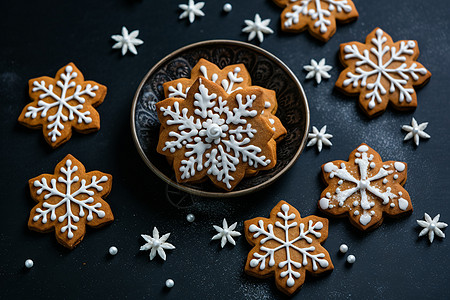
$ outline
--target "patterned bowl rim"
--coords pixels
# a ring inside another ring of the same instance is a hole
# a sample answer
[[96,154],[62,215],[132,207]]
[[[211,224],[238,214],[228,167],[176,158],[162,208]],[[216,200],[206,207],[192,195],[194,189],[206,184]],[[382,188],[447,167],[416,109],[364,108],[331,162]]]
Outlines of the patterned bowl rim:
[[[202,197],[219,198],[237,197],[256,192],[272,184],[293,166],[298,159],[306,144],[310,122],[310,113],[306,95],[301,84],[295,75],[286,64],[273,54],[257,46],[244,42],[232,40],[219,39],[215,40],[209,40],[193,43],[174,51],[160,60],[157,64],[152,67],[144,77],[138,87],[134,96],[131,111],[131,128],[133,140],[140,156],[148,167],[160,178],[168,184],[184,192]],[[144,85],[152,74],[168,61],[176,57],[181,53],[192,48],[208,46],[215,46],[217,45],[227,45],[248,48],[259,54],[264,56],[273,62],[283,70],[295,84],[301,96],[301,100],[305,108],[305,114],[306,122],[302,140],[295,154],[287,165],[271,178],[259,184],[249,188],[237,191],[210,192],[182,185],[168,177],[163,173],[149,160],[140,144],[137,133],[135,121],[136,106],[142,89]]]

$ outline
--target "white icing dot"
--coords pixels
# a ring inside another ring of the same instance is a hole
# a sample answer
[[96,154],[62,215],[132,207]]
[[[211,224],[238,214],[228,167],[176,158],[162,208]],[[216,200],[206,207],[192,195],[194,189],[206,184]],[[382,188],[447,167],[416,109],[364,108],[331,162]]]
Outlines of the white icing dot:
[[327,209],[329,206],[329,199],[325,198],[321,198],[319,202],[319,205],[321,209]]
[[362,152],[367,152],[369,150],[368,146],[364,145],[360,146],[357,150],[357,151]]
[[355,210],[353,214],[356,216],[358,216],[360,214],[359,211],[356,210],[356,212]]
[[193,221],[194,223],[195,217],[193,214],[188,214],[186,217],[186,219],[187,221],[192,223]]
[[338,183],[340,185],[342,185],[343,184],[343,180],[339,180]]
[[394,180],[397,180],[398,179],[398,175],[396,174],[393,176]]
[[341,192],[342,191],[338,188],[337,187],[335,193],[337,194]]
[[110,255],[114,255],[113,256],[117,254],[118,253],[118,249],[114,246],[111,246],[109,249],[109,251]]
[[372,216],[375,215],[375,211],[371,210],[373,211],[370,211],[370,213]]
[[327,192],[326,195],[327,198],[331,198],[331,193],[329,192]]
[[348,250],[348,246],[345,244],[341,244],[339,248],[339,251],[342,253],[346,253]]
[[402,210],[406,210],[408,208],[409,204],[407,200],[403,198],[399,198],[398,203],[400,209]]
[[403,193],[401,191],[397,193],[399,194],[397,195],[402,196]]
[[389,181],[385,178],[384,180],[383,178],[383,184],[387,184],[388,182]]
[[370,163],[370,168],[373,168],[371,169],[375,168],[376,164],[373,162]]
[[33,267],[34,263],[33,260],[29,259],[28,258],[25,262],[25,267],[29,269]]
[[374,207],[375,206],[375,202],[371,202],[370,205],[370,207]]
[[271,105],[269,101],[265,101],[265,106],[263,106],[267,109],[271,107]]
[[354,205],[355,207],[359,205],[359,202],[355,200],[353,203],[353,207]]
[[392,202],[390,205],[391,208],[394,208],[395,207],[395,203]]
[[350,264],[351,264],[355,263],[356,259],[357,258],[353,255],[349,255],[347,258],[347,262]]
[[361,157],[361,154],[357,152],[358,153],[355,153],[356,158],[357,157]]
[[174,280],[170,279],[167,279],[165,283],[166,287],[168,288],[172,288],[174,285]]
[[395,162],[394,165],[395,169],[399,172],[400,172],[404,171],[406,167],[404,163],[399,162]]

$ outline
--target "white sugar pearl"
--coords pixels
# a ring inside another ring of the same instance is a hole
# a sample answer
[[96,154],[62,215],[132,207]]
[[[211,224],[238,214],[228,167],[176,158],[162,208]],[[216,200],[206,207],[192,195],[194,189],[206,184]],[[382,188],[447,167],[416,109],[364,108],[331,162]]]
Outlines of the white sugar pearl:
[[346,253],[348,250],[348,246],[345,244],[341,244],[343,245],[340,245],[339,251],[342,253]]
[[29,259],[28,258],[25,262],[25,267],[29,269],[33,267],[34,263],[33,260]]
[[347,258],[347,262],[351,264],[355,263],[356,259],[357,258],[353,255],[349,255]]
[[167,279],[165,283],[166,287],[168,288],[172,288],[174,285],[174,280],[170,279]]
[[109,253],[112,255],[116,255],[118,253],[118,249],[114,246],[111,246],[109,249]]
[[190,222],[194,222],[195,218],[196,217],[192,214],[188,214],[186,217],[187,221]]
[[232,5],[230,3],[226,3],[223,7],[223,11],[228,13],[231,12],[232,8]]

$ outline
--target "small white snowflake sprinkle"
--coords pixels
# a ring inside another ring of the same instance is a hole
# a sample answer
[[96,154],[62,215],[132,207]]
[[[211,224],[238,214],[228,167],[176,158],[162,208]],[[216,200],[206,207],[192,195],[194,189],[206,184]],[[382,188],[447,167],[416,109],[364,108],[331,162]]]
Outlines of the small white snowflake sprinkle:
[[137,50],[135,46],[142,45],[144,42],[136,37],[139,35],[139,30],[135,30],[133,31],[129,34],[127,29],[124,25],[122,28],[122,34],[120,35],[112,35],[111,38],[117,42],[117,43],[113,45],[112,49],[120,49],[120,47],[122,51],[122,55],[126,54],[128,50],[135,55],[137,55]]
[[201,2],[195,3],[194,0],[189,0],[188,4],[179,4],[179,8],[183,10],[184,11],[179,17],[179,19],[182,19],[188,17],[190,23],[194,22],[196,16],[200,17],[205,15],[201,9],[204,7],[205,2]]
[[223,10],[223,11],[227,13],[231,12],[232,8],[232,5],[230,3],[226,3],[225,5],[224,3]]
[[117,247],[113,246],[112,245],[109,249],[109,251],[110,255],[115,256],[118,252],[118,251]]
[[233,237],[237,237],[241,235],[241,233],[233,230],[237,227],[237,222],[228,227],[228,225],[226,220],[224,217],[223,222],[223,228],[219,227],[220,226],[213,225],[214,229],[218,232],[217,234],[213,236],[211,240],[214,240],[221,239],[221,247],[223,248],[227,242],[227,241],[233,245],[235,245],[236,244],[233,238]]
[[331,146],[332,146],[332,143],[328,140],[334,137],[330,134],[326,133],[327,126],[326,125],[322,127],[320,131],[314,126],[312,127],[313,132],[308,134],[308,138],[311,139],[307,145],[308,147],[313,146],[317,144],[318,151],[321,152],[322,148],[322,145]]
[[307,65],[303,68],[309,73],[306,75],[306,79],[316,78],[315,79],[317,83],[317,84],[321,84],[322,78],[326,79],[330,78],[330,74],[328,72],[333,68],[330,66],[325,64],[326,60],[323,58],[317,63],[315,59],[311,59],[311,65]]
[[150,260],[154,260],[152,259],[156,256],[156,252],[163,260],[166,260],[166,255],[164,250],[171,250],[176,248],[171,244],[166,242],[170,235],[170,233],[165,234],[160,239],[159,234],[159,233],[156,227],[154,227],[153,232],[153,237],[149,236],[150,235],[141,234],[142,237],[147,243],[140,247],[140,250],[143,251],[151,250],[150,253]]
[[257,38],[258,36],[259,42],[263,42],[264,38],[264,34],[272,34],[273,30],[268,26],[271,20],[269,19],[261,20],[260,14],[256,14],[255,17],[255,21],[247,20],[244,21],[247,26],[241,31],[245,33],[249,33],[248,40],[249,41],[253,40],[257,35]]
[[168,288],[172,288],[174,285],[174,280],[170,279],[167,279],[165,283],[166,287]]
[[449,225],[443,222],[439,222],[440,214],[436,215],[433,219],[426,213],[424,215],[425,221],[421,220],[417,220],[418,225],[419,225],[424,228],[419,234],[419,237],[426,235],[428,232],[428,235],[430,243],[432,243],[434,239],[435,234],[436,235],[442,238],[445,238],[445,234],[443,233],[441,229],[445,228]]
[[28,258],[25,262],[25,267],[29,269],[33,267],[34,263],[33,260],[29,259]]
[[414,138],[414,143],[415,141],[416,146],[419,146],[419,142],[420,138],[427,139],[431,138],[429,137],[431,136],[424,131],[427,128],[428,122],[425,122],[420,124],[416,121],[414,117],[412,119],[411,126],[407,125],[403,125],[402,128],[403,130],[408,132],[409,133],[405,136],[404,141]]
[[351,264],[355,263],[356,259],[357,258],[353,255],[349,255],[347,258],[347,262],[350,264]]

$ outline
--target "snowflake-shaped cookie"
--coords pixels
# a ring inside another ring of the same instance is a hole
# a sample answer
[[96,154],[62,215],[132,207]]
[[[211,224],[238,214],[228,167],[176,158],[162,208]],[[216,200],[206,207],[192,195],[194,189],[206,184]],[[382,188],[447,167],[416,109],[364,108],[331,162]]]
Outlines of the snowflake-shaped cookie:
[[189,90],[185,100],[178,98],[169,98],[157,103],[157,109],[159,120],[163,125],[157,149],[158,152],[172,159],[177,181],[182,183],[191,181],[197,182],[208,176],[218,186],[227,190],[232,190],[240,181],[244,177],[246,169],[263,170],[273,168],[276,163],[275,143],[272,129],[258,112],[263,110],[264,106],[262,91],[258,88],[248,88],[236,91],[229,95],[219,86],[204,77],[200,77]]
[[252,41],[256,36],[261,44],[262,43],[264,39],[264,34],[273,34],[273,31],[269,26],[271,20],[269,19],[262,20],[259,14],[256,14],[255,17],[254,21],[248,20],[244,21],[247,26],[241,30],[243,33],[247,33],[249,34],[248,39],[248,41]]
[[417,98],[414,86],[424,85],[432,74],[422,65],[416,61],[419,55],[418,41],[404,40],[394,43],[391,37],[380,28],[376,28],[367,36],[365,44],[354,42],[340,44],[340,59],[347,68],[341,73],[335,85],[349,95],[360,94],[359,103],[363,110],[371,117],[384,111],[390,101],[394,107],[401,110],[417,107]]
[[300,32],[306,29],[315,37],[323,41],[327,41],[333,36],[336,31],[336,20],[342,23],[347,23],[357,19],[358,17],[358,13],[352,0],[272,0],[278,5],[285,8],[284,9],[281,15],[281,25],[283,31],[294,32]]
[[264,278],[274,275],[277,287],[286,294],[291,295],[304,284],[306,271],[311,274],[317,275],[334,269],[329,253],[320,245],[328,238],[328,219],[312,216],[301,218],[300,213],[285,201],[281,201],[272,209],[269,219],[259,217],[245,222],[245,232],[247,240],[253,247],[248,255],[245,267],[246,273],[260,278]]
[[233,238],[234,237],[242,236],[240,232],[233,230],[237,227],[237,222],[233,223],[230,227],[228,224],[225,218],[224,217],[222,227],[216,226],[218,225],[213,225],[214,229],[218,232],[217,234],[213,236],[211,240],[214,240],[221,239],[221,247],[223,248],[227,242],[227,241],[233,245],[237,244]]
[[41,232],[46,232],[51,231],[54,227],[56,237],[59,243],[71,249],[81,242],[85,234],[85,226],[98,227],[104,225],[114,220],[113,215],[109,206],[102,198],[106,197],[111,190],[112,176],[98,171],[94,171],[86,173],[84,166],[76,159],[71,155],[67,155],[55,168],[54,174],[44,174],[29,180],[30,191],[32,198],[39,203],[32,209],[28,223],[28,227],[33,230]]
[[322,166],[323,177],[328,186],[322,193],[318,204],[320,209],[327,214],[337,216],[348,215],[352,224],[363,230],[376,227],[382,224],[384,214],[391,216],[398,216],[412,211],[412,206],[409,194],[403,187],[407,177],[407,167],[406,163],[394,161],[383,162],[379,154],[365,144],[361,145],[351,153],[348,162],[339,160],[327,163]]
[[[200,76],[202,76],[218,84],[220,84],[227,94],[231,94],[236,91],[253,85],[250,74],[244,64],[238,64],[230,65],[222,69],[207,60],[202,58],[197,63],[191,70],[191,78],[180,78],[164,83],[163,86],[166,98],[176,97],[185,99],[190,87]],[[272,90],[265,89],[260,87],[263,92],[264,102],[264,109],[261,113],[271,126],[274,133],[273,137],[277,142],[283,139],[287,132],[285,128],[282,124],[279,118],[275,116],[278,106],[276,97],[276,93]]]
[[176,248],[172,244],[167,242],[170,235],[170,233],[165,234],[160,237],[158,229],[154,226],[153,233],[153,237],[145,234],[141,234],[141,237],[147,242],[140,247],[140,251],[146,251],[150,250],[150,255],[149,253],[150,260],[153,260],[157,254],[164,260],[166,260],[166,255],[164,250],[172,250]]
[[88,133],[100,129],[100,121],[99,114],[94,108],[102,103],[105,97],[107,89],[105,86],[92,81],[84,81],[83,75],[72,62],[60,69],[54,79],[46,76],[29,80],[29,94],[33,102],[27,105],[23,110],[17,121],[30,128],[42,128],[46,141],[54,148],[69,140],[72,134],[72,128],[83,133]]

